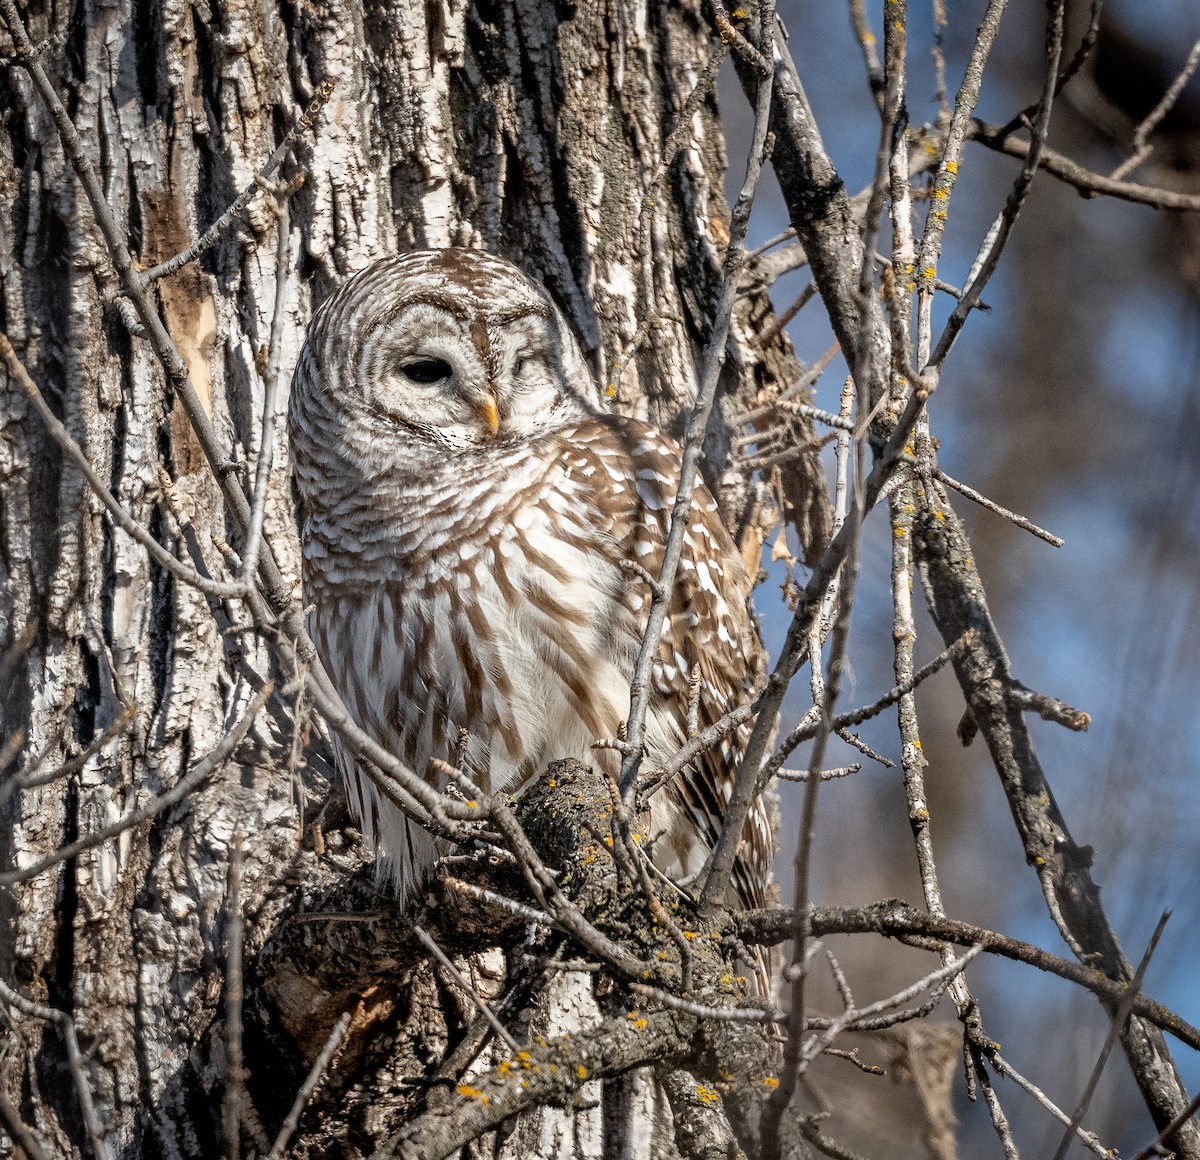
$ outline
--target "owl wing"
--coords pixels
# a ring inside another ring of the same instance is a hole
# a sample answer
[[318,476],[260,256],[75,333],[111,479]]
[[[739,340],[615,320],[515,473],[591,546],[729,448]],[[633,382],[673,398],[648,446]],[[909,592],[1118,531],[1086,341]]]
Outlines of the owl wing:
[[[749,605],[751,580],[709,490],[698,480],[676,580],[652,674],[651,710],[678,747],[686,741],[693,671],[699,670],[697,726],[701,731],[753,695],[764,674],[765,660],[758,627]],[[652,426],[630,419],[604,416],[581,427],[568,455],[575,457],[574,469],[587,472],[596,490],[594,507],[612,550],[622,557],[629,572],[628,596],[637,625],[644,626],[651,598],[647,585],[637,579],[637,570],[658,578],[683,458],[680,446]],[[684,824],[666,839],[681,846],[699,837],[707,853],[717,842],[738,767],[749,737],[749,727],[741,726],[683,770],[665,790]],[[759,798],[746,821],[734,868],[733,884],[743,906],[767,905],[774,841],[768,804]],[[652,752],[654,760],[668,760],[674,752]]]

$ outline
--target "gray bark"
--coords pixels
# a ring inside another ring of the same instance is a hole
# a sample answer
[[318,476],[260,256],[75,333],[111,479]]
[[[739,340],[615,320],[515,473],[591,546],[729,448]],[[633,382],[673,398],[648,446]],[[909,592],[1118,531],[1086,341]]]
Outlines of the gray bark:
[[[74,775],[13,794],[0,807],[0,867],[21,868],[118,819],[177,782],[244,712],[258,672],[280,688],[233,759],[174,809],[0,894],[0,978],[74,1018],[85,1054],[84,1071],[117,1154],[187,1157],[216,1154],[226,1073],[221,1017],[230,924],[226,874],[235,839],[243,841],[248,1090],[242,1135],[262,1151],[341,1010],[356,1020],[320,1130],[303,1121],[296,1154],[369,1154],[413,1107],[413,1089],[397,1084],[397,1060],[431,1069],[469,1019],[435,971],[360,922],[310,921],[299,912],[330,907],[386,911],[354,835],[339,815],[318,750],[306,761],[301,743],[311,725],[288,685],[292,673],[252,631],[245,613],[174,581],[109,520],[77,470],[60,455],[15,383],[0,383],[0,647],[37,628],[2,690],[4,738],[25,731],[18,771],[40,755],[47,770],[80,753],[129,709],[132,722]],[[311,310],[354,269],[403,246],[487,245],[542,279],[573,322],[618,407],[675,429],[692,395],[717,286],[728,212],[722,191],[725,156],[714,101],[702,101],[681,154],[662,172],[664,144],[714,48],[700,4],[625,0],[604,4],[366,2],[146,4],[83,2],[24,15],[103,180],[108,201],[145,267],[183,250],[247,184],[323,80],[336,81],[334,96],[284,172],[306,176],[289,209],[293,240],[280,359],[291,370]],[[22,69],[10,62],[0,103],[0,325],[87,456],[136,520],[197,567],[224,576],[218,544],[238,541],[193,431],[146,343],[122,325],[111,263],[47,114]],[[262,197],[201,261],[156,285],[157,302],[235,470],[253,478],[275,293],[275,217]],[[28,1018],[6,1031],[0,1090],[46,1144],[66,1155],[89,1150],[55,1028]],[[784,338],[758,350],[753,333],[771,327],[766,295],[749,293],[738,308],[739,344],[725,402],[762,403],[797,376]],[[728,433],[718,421],[706,469],[754,559],[767,517],[746,513],[751,495],[728,461]],[[809,458],[774,480],[806,546],[820,544],[827,522]],[[265,530],[287,577],[297,574],[285,451],[276,457]],[[597,1155],[603,1143],[583,1119],[561,1141],[536,1118],[519,1131],[520,1155]],[[654,321],[650,336],[629,353],[643,323]]]

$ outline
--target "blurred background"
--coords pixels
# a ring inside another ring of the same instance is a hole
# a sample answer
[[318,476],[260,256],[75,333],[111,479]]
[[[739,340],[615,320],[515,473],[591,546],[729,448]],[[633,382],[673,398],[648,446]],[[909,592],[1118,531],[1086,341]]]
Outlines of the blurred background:
[[[1086,735],[1032,719],[1039,755],[1077,843],[1095,847],[1094,875],[1125,953],[1136,964],[1164,907],[1174,912],[1146,978],[1146,991],[1200,1024],[1200,293],[1200,219],[1106,199],[1089,199],[1042,173],[984,297],[992,310],[974,314],[948,360],[929,413],[945,471],[1066,539],[1057,550],[956,495],[953,504],[967,520],[993,612],[1020,681],[1092,714]],[[954,734],[964,703],[948,668],[918,694],[935,847],[947,912],[1070,955],[1049,919],[983,744],[964,749]],[[1126,157],[1134,125],[1158,102],[1200,36],[1197,0],[1109,0],[1093,60],[1057,101],[1048,144],[1092,170],[1107,175]],[[901,778],[894,710],[863,728],[864,740],[898,763],[821,787],[815,901],[853,905],[892,896],[921,901]],[[1070,1112],[1083,1090],[1109,1026],[1095,999],[1030,968],[990,959],[968,971],[987,1029],[1010,1062]],[[852,194],[870,182],[880,125],[845,4],[779,0],[796,62],[829,150]],[[892,686],[887,512],[878,509],[867,522],[844,708],[870,703]],[[1046,8],[1035,0],[1012,0],[987,71],[976,115],[1000,124],[1037,99]],[[959,286],[1020,165],[969,142],[952,202],[940,277]],[[904,1142],[861,1100],[836,1094],[889,1086],[835,1059],[824,1063],[816,1083],[839,1109],[829,1132],[870,1155],[926,1155],[918,1129]],[[1200,80],[1197,76],[1152,139],[1154,153],[1130,179],[1200,193]],[[877,999],[931,969],[932,957],[860,937],[827,940],[863,1003]],[[1128,1156],[1156,1135],[1118,1049],[1084,1123]],[[936,116],[931,4],[910,4],[908,112],[914,128]],[[1008,1080],[997,1087],[1024,1155],[1053,1156],[1063,1128]],[[955,1],[944,34],[948,89],[953,97],[985,5]],[[954,1075],[961,1155],[1001,1155],[983,1103],[968,1103],[959,1065]],[[728,65],[720,97],[729,132],[731,191],[743,178],[749,113]],[[789,329],[802,360],[813,363],[833,340],[819,303],[814,301]],[[761,189],[750,244],[760,243],[788,226],[777,186]],[[777,875],[789,896],[800,791],[785,786],[785,825]],[[783,576],[778,568],[758,598],[769,644],[777,648],[789,614],[772,599]],[[846,367],[839,358],[817,385],[817,405],[835,410]],[[803,269],[774,284],[776,309],[789,307],[809,280]],[[1064,61],[1073,54],[1089,18],[1087,3],[1072,5]],[[929,660],[941,647],[927,616],[919,616],[918,662]],[[1191,1091],[1200,1086],[1200,1058],[1180,1047],[1175,1058]],[[837,742],[826,765],[862,759]],[[822,984],[817,1006],[836,1009],[836,995]],[[790,721],[809,704],[798,687]],[[953,1008],[944,1000],[937,1017],[953,1023]],[[870,4],[876,34],[883,5]],[[949,309],[943,296],[933,335]]]

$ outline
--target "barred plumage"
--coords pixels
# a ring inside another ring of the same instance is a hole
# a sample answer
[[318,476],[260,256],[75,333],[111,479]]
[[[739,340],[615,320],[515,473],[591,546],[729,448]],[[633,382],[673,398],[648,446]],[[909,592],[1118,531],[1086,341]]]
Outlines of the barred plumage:
[[[428,777],[429,759],[457,760],[486,790],[517,790],[555,758],[573,757],[616,768],[616,753],[591,749],[595,739],[615,737],[628,711],[630,678],[651,599],[644,575],[657,576],[680,467],[680,448],[646,423],[603,414],[576,341],[546,295],[509,263],[479,251],[416,251],[377,263],[353,278],[315,315],[296,373],[290,406],[290,434],[300,508],[305,590],[316,647],[357,723],[417,772]],[[686,740],[690,674],[700,666],[699,727],[749,695],[762,670],[762,649],[748,603],[749,581],[710,494],[699,486],[657,665],[647,726],[648,762],[670,757]],[[699,870],[717,835],[744,734],[736,734],[657,794],[651,809],[651,853],[661,870],[678,877]],[[340,752],[352,807],[405,894],[429,872],[437,853],[433,839],[391,806]],[[735,879],[743,903],[764,902],[773,835],[761,802],[748,821]]]

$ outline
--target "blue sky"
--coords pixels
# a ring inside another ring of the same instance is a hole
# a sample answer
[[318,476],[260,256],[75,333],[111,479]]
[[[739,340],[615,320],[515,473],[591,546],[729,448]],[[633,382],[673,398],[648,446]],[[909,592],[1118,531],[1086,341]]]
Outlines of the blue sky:
[[[1087,200],[1042,177],[1025,211],[1041,230],[1019,223],[1009,253],[985,295],[993,311],[974,316],[952,354],[930,414],[945,470],[1019,510],[1067,540],[1057,551],[961,500],[955,504],[969,525],[1017,677],[1088,711],[1095,722],[1086,735],[1034,721],[1037,748],[1076,841],[1096,847],[1094,874],[1126,954],[1136,960],[1163,907],[1176,911],[1147,979],[1150,992],[1200,1024],[1200,960],[1193,935],[1200,912],[1200,758],[1200,662],[1197,658],[1200,460],[1200,340],[1196,295],[1178,279],[1170,223],[1144,207]],[[981,744],[964,753],[952,734],[962,703],[950,674],[941,673],[921,696],[935,837],[950,911],[1066,954],[1024,860],[1005,802]],[[817,901],[847,902],[894,895],[919,900],[899,773],[869,767],[855,779],[823,788],[817,860]],[[1013,1063],[1073,1105],[1106,1026],[1095,1003],[1024,969],[984,963],[970,977],[985,1002],[985,1020]],[[829,149],[852,192],[870,179],[879,125],[844,5],[781,4],[799,69]],[[886,533],[878,512],[866,532],[860,598],[855,614],[847,704],[869,702],[892,684]],[[959,283],[1015,172],[1015,163],[969,145],[953,201],[941,276]],[[1029,0],[1010,7],[980,101],[981,116],[1002,121],[1037,95],[1031,71],[1040,57],[1042,6]],[[1107,6],[1124,31],[1179,66],[1200,31],[1200,5],[1186,1],[1126,2]],[[1112,1061],[1095,1125],[1107,1143],[1136,1148],[1150,1137],[1124,1064]],[[1103,172],[1121,156],[1064,101],[1050,143]],[[925,5],[911,15],[910,117],[915,124],[935,115]],[[957,82],[983,3],[951,4],[948,83]],[[1025,1119],[1018,1140],[1040,1151],[1058,1140],[1049,1120],[1009,1087],[1001,1092],[1010,1114]],[[818,303],[790,328],[800,358],[813,361],[832,340]],[[740,183],[746,115],[734,84],[721,90],[731,141],[731,178]],[[752,244],[787,226],[777,187],[767,182],[752,224]],[[768,643],[776,643],[786,624],[773,579],[759,591]],[[980,1111],[962,1106],[966,1137],[986,1155],[999,1151]],[[864,728],[864,736],[885,754],[898,757],[893,715]],[[818,404],[835,410],[845,364],[838,362],[818,385]],[[773,296],[782,310],[808,281],[804,271],[778,283]],[[1031,352],[1026,344],[1037,319],[1051,318],[1052,345]],[[1193,1090],[1200,1082],[1200,1063],[1183,1048],[1175,1056]],[[920,627],[922,660],[938,651],[928,620]],[[1031,289],[1028,272],[1040,261],[1053,275]],[[785,839],[779,877],[790,883],[791,843]],[[1195,78],[1183,102],[1200,100]],[[839,749],[829,764],[852,759]]]

